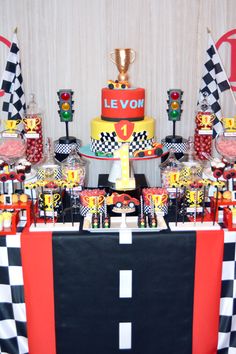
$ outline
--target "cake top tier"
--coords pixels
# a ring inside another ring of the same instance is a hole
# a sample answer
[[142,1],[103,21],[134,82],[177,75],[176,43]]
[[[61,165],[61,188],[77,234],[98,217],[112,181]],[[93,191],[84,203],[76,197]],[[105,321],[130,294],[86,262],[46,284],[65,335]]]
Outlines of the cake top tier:
[[145,97],[145,90],[142,88],[134,88],[116,89],[102,88],[101,107],[101,119],[109,121],[118,121],[122,120],[137,121],[144,119]]

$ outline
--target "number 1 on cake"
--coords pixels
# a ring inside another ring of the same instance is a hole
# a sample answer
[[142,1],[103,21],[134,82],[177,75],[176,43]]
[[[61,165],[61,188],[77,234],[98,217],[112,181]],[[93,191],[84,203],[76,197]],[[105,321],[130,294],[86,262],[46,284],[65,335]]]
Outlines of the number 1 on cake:
[[135,187],[135,178],[130,178],[130,174],[129,157],[129,144],[123,144],[121,148],[115,151],[114,156],[120,158],[121,164],[121,178],[116,179],[116,188],[117,190],[134,189]]

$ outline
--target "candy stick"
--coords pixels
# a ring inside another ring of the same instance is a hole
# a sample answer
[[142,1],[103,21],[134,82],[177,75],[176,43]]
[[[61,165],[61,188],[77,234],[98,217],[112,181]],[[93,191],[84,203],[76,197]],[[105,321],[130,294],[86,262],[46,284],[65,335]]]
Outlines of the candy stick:
[[183,195],[183,209],[182,222],[185,223],[185,215],[186,201],[186,186],[184,186]]
[[104,199],[104,216],[106,219],[107,215],[107,205],[106,196]]
[[140,215],[142,219],[143,217],[143,213],[144,215],[143,208],[144,210],[143,203],[143,198],[141,194],[140,199]]
[[54,203],[54,196],[52,190],[50,191],[52,203],[52,216],[53,224],[55,227],[55,218]]
[[74,226],[74,218],[73,214],[72,199],[72,192],[71,188],[69,189],[70,193],[70,206],[71,216],[72,226]]
[[176,203],[175,208],[176,206],[175,211],[175,226],[177,226],[178,218],[178,188],[176,185]]
[[151,197],[150,204],[150,210],[151,216],[153,219],[154,215],[154,203],[152,198]]
[[194,205],[195,203],[194,208],[194,226],[196,226],[196,221],[197,207],[197,199],[198,191],[196,188],[194,198]]
[[59,193],[61,197],[61,208],[62,212],[63,224],[65,223],[64,216],[64,209],[62,197],[62,189],[60,184],[59,189]]
[[216,221],[216,217],[218,206],[218,199],[219,193],[218,186],[216,186],[216,195],[215,208],[214,213],[213,224],[214,226]]
[[201,218],[201,222],[202,224],[204,220],[205,210],[205,206],[206,202],[205,204],[206,192],[206,187],[204,184],[203,195],[203,204],[202,209],[203,207],[202,212]]
[[33,190],[31,187],[31,200],[32,204],[31,202],[31,207],[34,223],[35,228],[36,226],[36,217],[34,205]]
[[42,196],[43,206],[44,220],[44,224],[46,224],[46,213],[45,206],[46,208],[45,203],[45,197],[43,189],[43,185],[41,188],[41,192]]

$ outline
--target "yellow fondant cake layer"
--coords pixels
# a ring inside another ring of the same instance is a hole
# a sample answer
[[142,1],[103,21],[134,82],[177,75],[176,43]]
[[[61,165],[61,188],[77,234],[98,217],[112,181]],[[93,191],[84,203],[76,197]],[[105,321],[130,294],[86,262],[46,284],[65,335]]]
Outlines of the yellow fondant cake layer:
[[133,140],[132,133],[141,133],[145,131],[147,135],[147,139],[152,139],[154,136],[154,131],[155,127],[154,123],[154,119],[150,117],[145,117],[144,120],[135,122],[122,121],[118,122],[110,122],[102,120],[99,116],[91,121],[91,138],[99,141],[101,137],[101,133],[111,133],[115,132],[117,136],[117,140],[121,142],[129,142]]

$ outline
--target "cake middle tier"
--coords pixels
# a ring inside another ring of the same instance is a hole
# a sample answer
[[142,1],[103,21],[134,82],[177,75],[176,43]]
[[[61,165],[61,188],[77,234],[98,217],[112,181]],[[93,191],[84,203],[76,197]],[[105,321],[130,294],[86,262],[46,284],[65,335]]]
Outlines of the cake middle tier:
[[155,120],[151,117],[146,117],[141,121],[132,122],[124,120],[117,122],[110,122],[102,120],[100,116],[91,120],[91,150],[94,152],[113,153],[113,151],[119,148],[121,144],[126,142],[130,144],[130,152],[150,147],[154,139],[155,129]]

